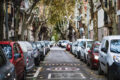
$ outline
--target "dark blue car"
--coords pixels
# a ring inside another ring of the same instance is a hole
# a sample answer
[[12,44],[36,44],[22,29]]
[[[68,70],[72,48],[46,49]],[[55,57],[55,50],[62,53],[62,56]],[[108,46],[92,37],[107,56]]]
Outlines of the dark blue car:
[[16,80],[15,71],[14,65],[10,63],[6,56],[3,52],[1,48],[0,49],[0,80]]

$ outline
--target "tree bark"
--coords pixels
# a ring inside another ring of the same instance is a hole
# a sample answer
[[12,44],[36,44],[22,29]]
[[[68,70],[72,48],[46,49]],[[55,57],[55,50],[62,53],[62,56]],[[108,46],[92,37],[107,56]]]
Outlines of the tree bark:
[[93,23],[93,25],[94,29],[93,27],[94,33],[94,40],[96,40],[97,42],[98,38],[98,23],[97,19],[98,21],[97,14],[97,10],[94,14]]
[[0,41],[4,40],[3,39],[3,30],[4,18],[4,9],[3,4],[4,6],[4,0],[0,1],[0,12],[1,10],[0,15],[0,38],[1,36]]

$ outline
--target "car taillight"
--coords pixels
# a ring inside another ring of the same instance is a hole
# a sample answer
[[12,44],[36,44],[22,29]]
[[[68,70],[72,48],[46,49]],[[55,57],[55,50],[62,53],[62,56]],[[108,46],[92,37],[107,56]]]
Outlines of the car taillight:
[[70,48],[70,45],[68,45],[68,48]]
[[28,66],[28,64],[29,60],[27,56],[26,62]]

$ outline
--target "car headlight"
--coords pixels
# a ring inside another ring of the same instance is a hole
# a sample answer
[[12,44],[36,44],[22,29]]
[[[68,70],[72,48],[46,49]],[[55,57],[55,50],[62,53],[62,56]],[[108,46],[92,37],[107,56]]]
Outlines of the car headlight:
[[118,56],[113,56],[113,60],[118,63],[120,63],[120,57]]
[[94,59],[98,60],[99,56],[96,56],[95,54]]

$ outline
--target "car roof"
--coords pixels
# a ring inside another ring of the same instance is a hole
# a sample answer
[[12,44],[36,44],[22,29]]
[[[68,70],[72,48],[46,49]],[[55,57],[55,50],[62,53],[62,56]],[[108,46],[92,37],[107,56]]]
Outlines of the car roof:
[[91,39],[79,39],[76,41],[94,41]]
[[10,41],[0,41],[0,44],[14,44],[16,42]]
[[120,39],[120,35],[115,35],[113,36],[105,36],[103,39],[111,40],[116,39]]

